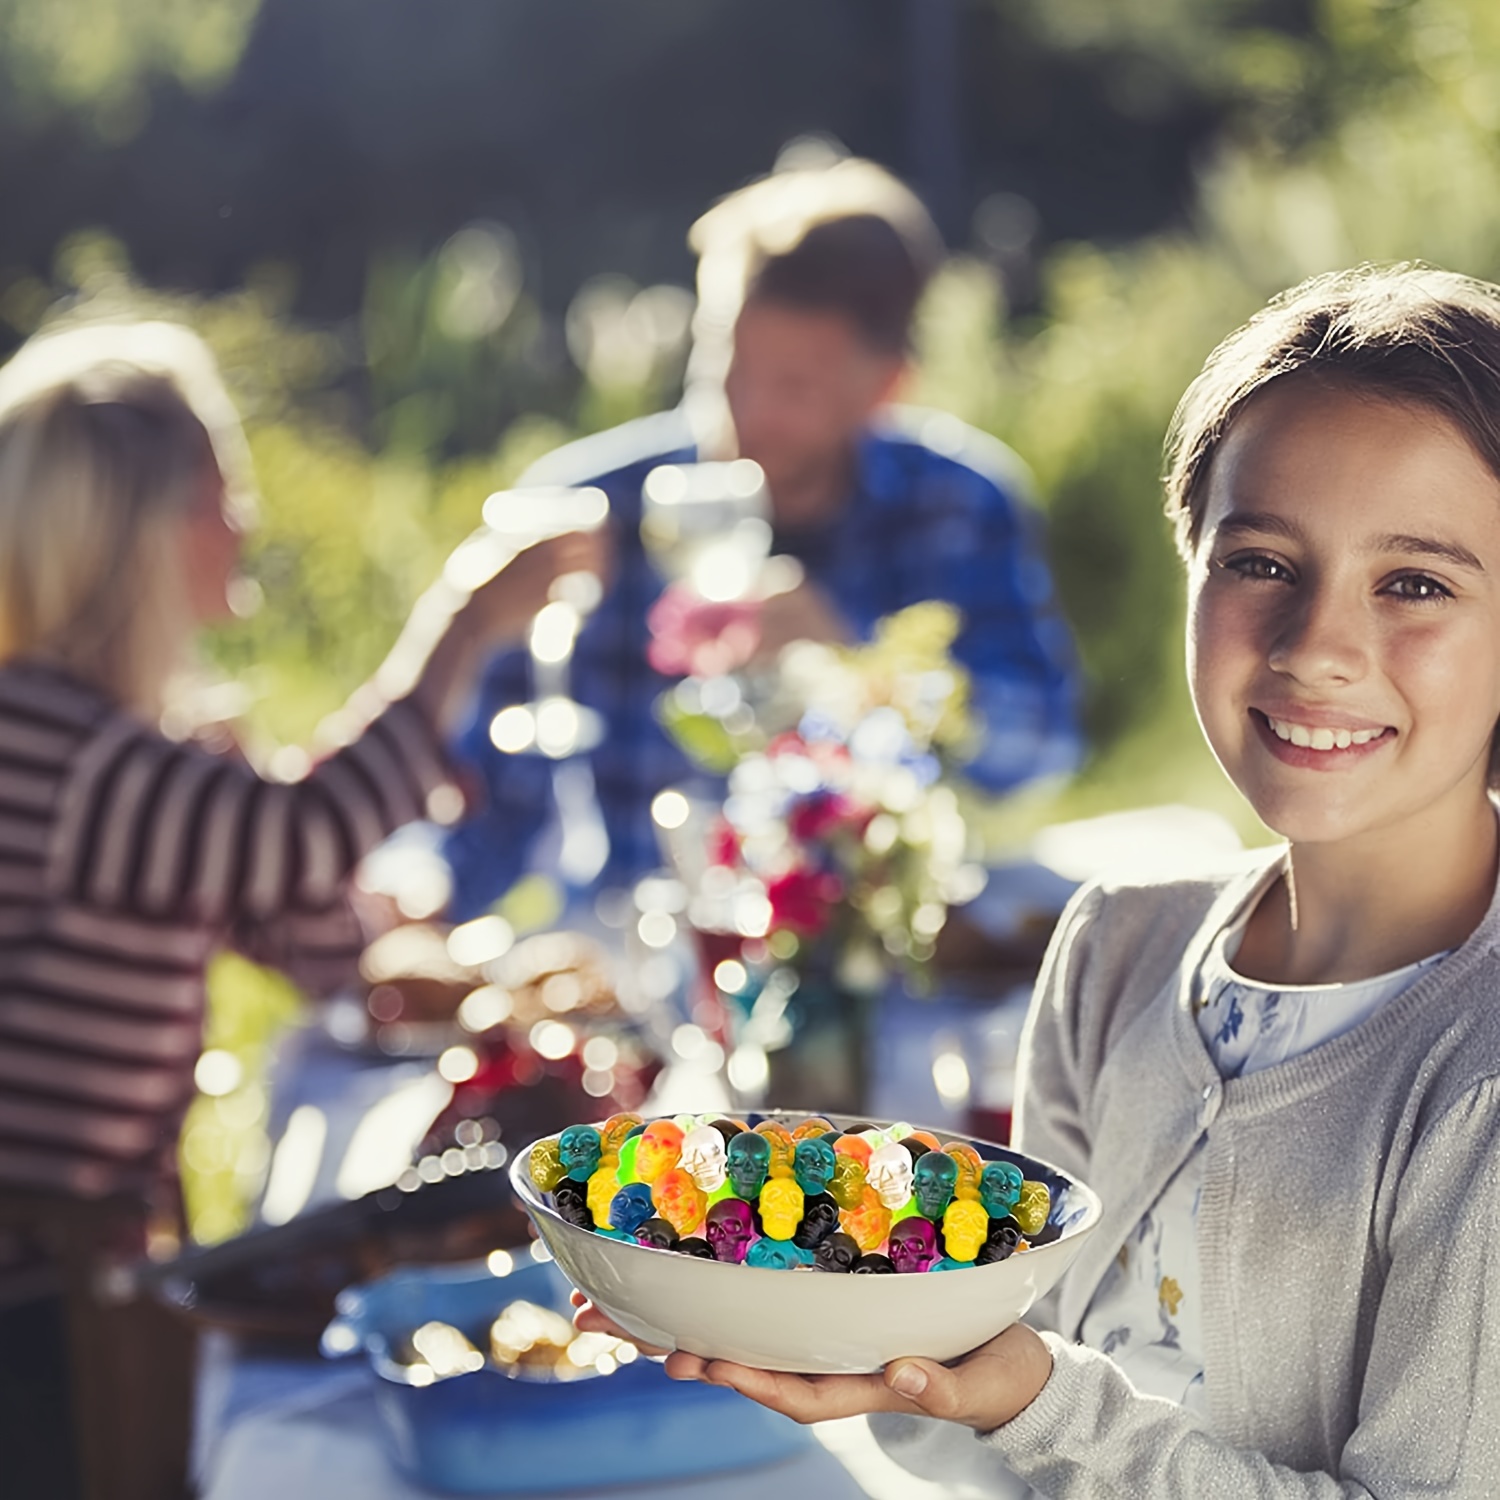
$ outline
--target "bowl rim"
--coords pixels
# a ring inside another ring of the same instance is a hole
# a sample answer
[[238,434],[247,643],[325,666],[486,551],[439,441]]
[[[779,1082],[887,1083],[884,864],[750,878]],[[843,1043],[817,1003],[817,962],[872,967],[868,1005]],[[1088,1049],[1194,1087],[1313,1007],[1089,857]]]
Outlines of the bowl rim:
[[[1081,1199],[1081,1211],[1072,1214],[1056,1239],[1044,1245],[1030,1246],[1025,1252],[1027,1259],[1054,1251],[1095,1228],[1103,1215],[1103,1203],[1096,1191],[1072,1173],[1024,1150],[977,1137],[915,1123],[912,1130],[922,1130],[941,1138],[984,1147],[998,1154],[986,1160],[1009,1160],[1019,1166],[1029,1163],[1067,1181],[1071,1195],[1077,1193]],[[526,1170],[532,1148],[542,1140],[556,1139],[560,1131],[537,1137],[515,1153],[507,1171],[511,1185],[522,1205],[534,1217],[541,1215],[563,1229],[596,1238],[595,1232],[566,1220],[549,1204]],[[737,1111],[737,1116],[753,1126],[768,1120],[822,1118],[837,1126],[842,1121],[878,1128],[908,1121],[884,1121],[874,1117],[781,1108]],[[680,1258],[679,1252],[612,1238],[608,1242],[628,1252]],[[786,1273],[769,1268],[713,1261],[727,1272],[782,1278]],[[971,1272],[993,1271],[1010,1264],[1010,1258],[984,1266],[965,1267]],[[852,1280],[879,1281],[880,1277],[848,1278]],[[656,1119],[673,1119],[671,1115],[658,1115]]]

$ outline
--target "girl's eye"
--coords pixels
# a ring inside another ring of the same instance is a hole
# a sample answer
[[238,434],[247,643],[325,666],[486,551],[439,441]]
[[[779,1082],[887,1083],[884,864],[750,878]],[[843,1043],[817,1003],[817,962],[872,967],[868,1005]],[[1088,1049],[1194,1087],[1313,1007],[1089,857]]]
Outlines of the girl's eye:
[[1434,578],[1421,574],[1405,574],[1392,579],[1386,585],[1383,591],[1399,599],[1423,601],[1453,598],[1451,590]]
[[1220,561],[1219,566],[1226,571],[1248,580],[1260,580],[1282,582],[1292,582],[1295,576],[1287,565],[1271,555],[1258,553],[1240,553]]

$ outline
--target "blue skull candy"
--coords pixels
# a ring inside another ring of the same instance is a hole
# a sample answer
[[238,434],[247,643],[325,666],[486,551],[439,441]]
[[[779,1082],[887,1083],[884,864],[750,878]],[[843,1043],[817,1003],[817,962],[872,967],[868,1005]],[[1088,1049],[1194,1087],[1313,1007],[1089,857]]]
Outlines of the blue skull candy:
[[1010,1162],[990,1162],[983,1169],[980,1181],[980,1199],[990,1218],[1002,1218],[1012,1213],[1020,1199],[1025,1176],[1019,1168]]
[[815,1264],[815,1252],[804,1249],[790,1240],[777,1240],[767,1236],[755,1241],[750,1247],[744,1259],[744,1265],[780,1270],[794,1269]]
[[808,1196],[824,1193],[835,1172],[836,1155],[831,1144],[821,1136],[799,1141],[795,1148],[793,1170],[796,1181]]
[[638,1228],[655,1214],[650,1185],[638,1182],[629,1184],[619,1190],[610,1201],[608,1212],[611,1227],[634,1237]]
[[588,1125],[572,1125],[563,1131],[558,1140],[559,1158],[569,1177],[576,1181],[585,1182],[597,1170],[601,1156],[601,1140],[598,1130]]
[[954,1158],[943,1152],[929,1151],[915,1162],[913,1182],[918,1212],[928,1220],[941,1220],[953,1196],[958,1176],[958,1165]]
[[727,1175],[736,1196],[746,1201],[754,1201],[765,1183],[769,1168],[771,1153],[771,1143],[762,1135],[747,1131],[736,1135],[728,1142],[726,1157]]

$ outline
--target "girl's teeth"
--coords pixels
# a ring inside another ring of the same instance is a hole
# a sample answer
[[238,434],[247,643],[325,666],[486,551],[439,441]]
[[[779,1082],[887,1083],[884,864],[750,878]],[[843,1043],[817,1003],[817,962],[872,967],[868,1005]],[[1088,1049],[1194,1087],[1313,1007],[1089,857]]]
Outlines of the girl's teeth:
[[1373,729],[1351,731],[1347,729],[1310,728],[1306,726],[1268,718],[1269,725],[1278,737],[1297,746],[1322,751],[1348,748],[1352,745],[1364,745],[1379,737],[1384,731]]

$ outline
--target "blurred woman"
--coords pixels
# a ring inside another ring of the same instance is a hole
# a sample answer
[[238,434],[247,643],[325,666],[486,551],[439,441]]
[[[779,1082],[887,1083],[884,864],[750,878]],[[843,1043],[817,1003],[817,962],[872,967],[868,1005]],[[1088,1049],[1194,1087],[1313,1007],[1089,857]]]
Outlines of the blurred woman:
[[0,373],[0,1445],[9,1496],[70,1494],[69,1456],[45,1404],[46,1372],[71,1364],[77,1484],[88,1500],[160,1500],[183,1490],[191,1369],[189,1336],[109,1273],[144,1251],[153,1225],[179,1222],[174,1149],[201,1045],[205,965],[226,944],[324,991],[351,973],[363,940],[344,889],[357,860],[398,826],[456,801],[443,751],[445,731],[485,653],[519,636],[558,574],[597,565],[592,539],[570,535],[531,549],[472,589],[440,582],[423,598],[387,663],[345,712],[341,748],[292,785],[263,780],[241,762],[165,736],[159,728],[164,695],[196,627],[225,615],[252,493],[244,436],[206,347],[186,329],[156,322],[78,327],[32,340]]

